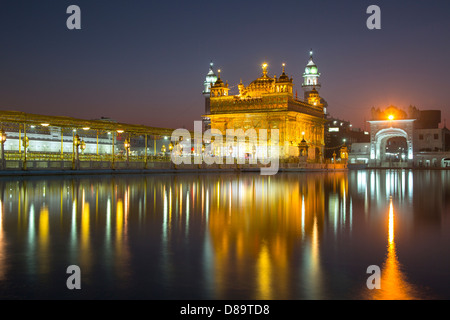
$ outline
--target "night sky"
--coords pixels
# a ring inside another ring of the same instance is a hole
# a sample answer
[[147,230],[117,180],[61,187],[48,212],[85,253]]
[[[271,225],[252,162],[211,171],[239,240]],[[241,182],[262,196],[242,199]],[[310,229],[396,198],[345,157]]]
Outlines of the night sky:
[[[312,47],[321,75],[321,96],[328,101],[330,115],[353,122],[355,127],[364,127],[364,120],[369,120],[371,106],[383,108],[391,104],[405,109],[411,104],[421,109],[441,109],[448,123],[450,119],[450,89],[448,77],[450,70],[450,0],[412,1],[350,1],[346,0],[284,1],[185,1],[101,0],[41,1],[2,0],[0,4],[0,110],[12,110],[49,115],[61,115],[87,119],[110,117],[121,122],[173,128],[184,127],[192,129],[194,120],[200,120],[204,110],[203,83],[211,59],[222,72],[222,80],[228,80],[233,95],[241,78],[246,85],[261,75],[261,63],[268,62],[270,74],[280,75],[282,62],[286,62],[286,72],[294,78],[295,88],[302,97],[302,75]],[[371,3],[381,7],[381,30],[368,30],[366,9]],[[81,8],[81,30],[67,30],[67,7],[73,3]]]

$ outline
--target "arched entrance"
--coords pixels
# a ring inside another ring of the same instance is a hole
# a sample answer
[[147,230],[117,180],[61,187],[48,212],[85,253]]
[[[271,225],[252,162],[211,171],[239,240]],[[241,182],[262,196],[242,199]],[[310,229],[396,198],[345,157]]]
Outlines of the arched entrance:
[[406,139],[406,149],[403,150],[404,156],[404,161],[411,167],[413,163],[413,120],[399,120],[377,121],[369,121],[371,128],[370,160],[369,165],[373,167],[378,167],[389,166],[391,163],[387,160],[386,151],[387,143],[390,139],[400,137]]

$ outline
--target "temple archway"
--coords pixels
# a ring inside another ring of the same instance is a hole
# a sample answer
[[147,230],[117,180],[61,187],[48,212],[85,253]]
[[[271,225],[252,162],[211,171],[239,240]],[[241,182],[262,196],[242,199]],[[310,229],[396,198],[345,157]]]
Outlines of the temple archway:
[[370,162],[368,163],[373,167],[384,166],[386,162],[386,145],[387,141],[393,138],[400,137],[406,140],[405,160],[410,167],[413,162],[413,119],[408,119],[406,120],[385,120],[369,121],[371,128]]

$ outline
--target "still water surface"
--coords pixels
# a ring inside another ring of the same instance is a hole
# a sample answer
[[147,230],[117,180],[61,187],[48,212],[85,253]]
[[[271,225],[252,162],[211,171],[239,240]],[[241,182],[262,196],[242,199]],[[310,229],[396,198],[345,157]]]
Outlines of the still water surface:
[[[292,173],[266,177],[255,174],[146,175],[81,177],[2,178],[0,184],[0,299],[7,299],[323,299],[450,299],[450,171],[351,171],[347,173]],[[367,268],[370,264],[381,267],[381,290],[367,290]],[[81,269],[81,290],[67,290],[68,265],[78,265]]]

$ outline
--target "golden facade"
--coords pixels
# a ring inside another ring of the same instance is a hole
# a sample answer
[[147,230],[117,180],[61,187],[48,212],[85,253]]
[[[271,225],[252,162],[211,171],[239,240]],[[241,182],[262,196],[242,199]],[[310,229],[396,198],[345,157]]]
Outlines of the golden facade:
[[246,86],[242,82],[238,85],[239,93],[235,95],[229,95],[228,83],[223,82],[220,77],[220,69],[217,81],[211,86],[210,95],[210,113],[203,116],[209,118],[211,129],[217,129],[224,133],[229,129],[241,129],[245,130],[252,129],[258,130],[263,129],[279,129],[280,158],[286,159],[299,156],[299,146],[303,139],[308,143],[308,162],[319,162],[323,160],[324,138],[324,126],[325,120],[323,103],[316,89],[311,90],[306,101],[298,99],[293,93],[293,79],[286,74],[284,63],[281,76],[269,76],[267,70],[267,64],[262,64],[263,75]]

